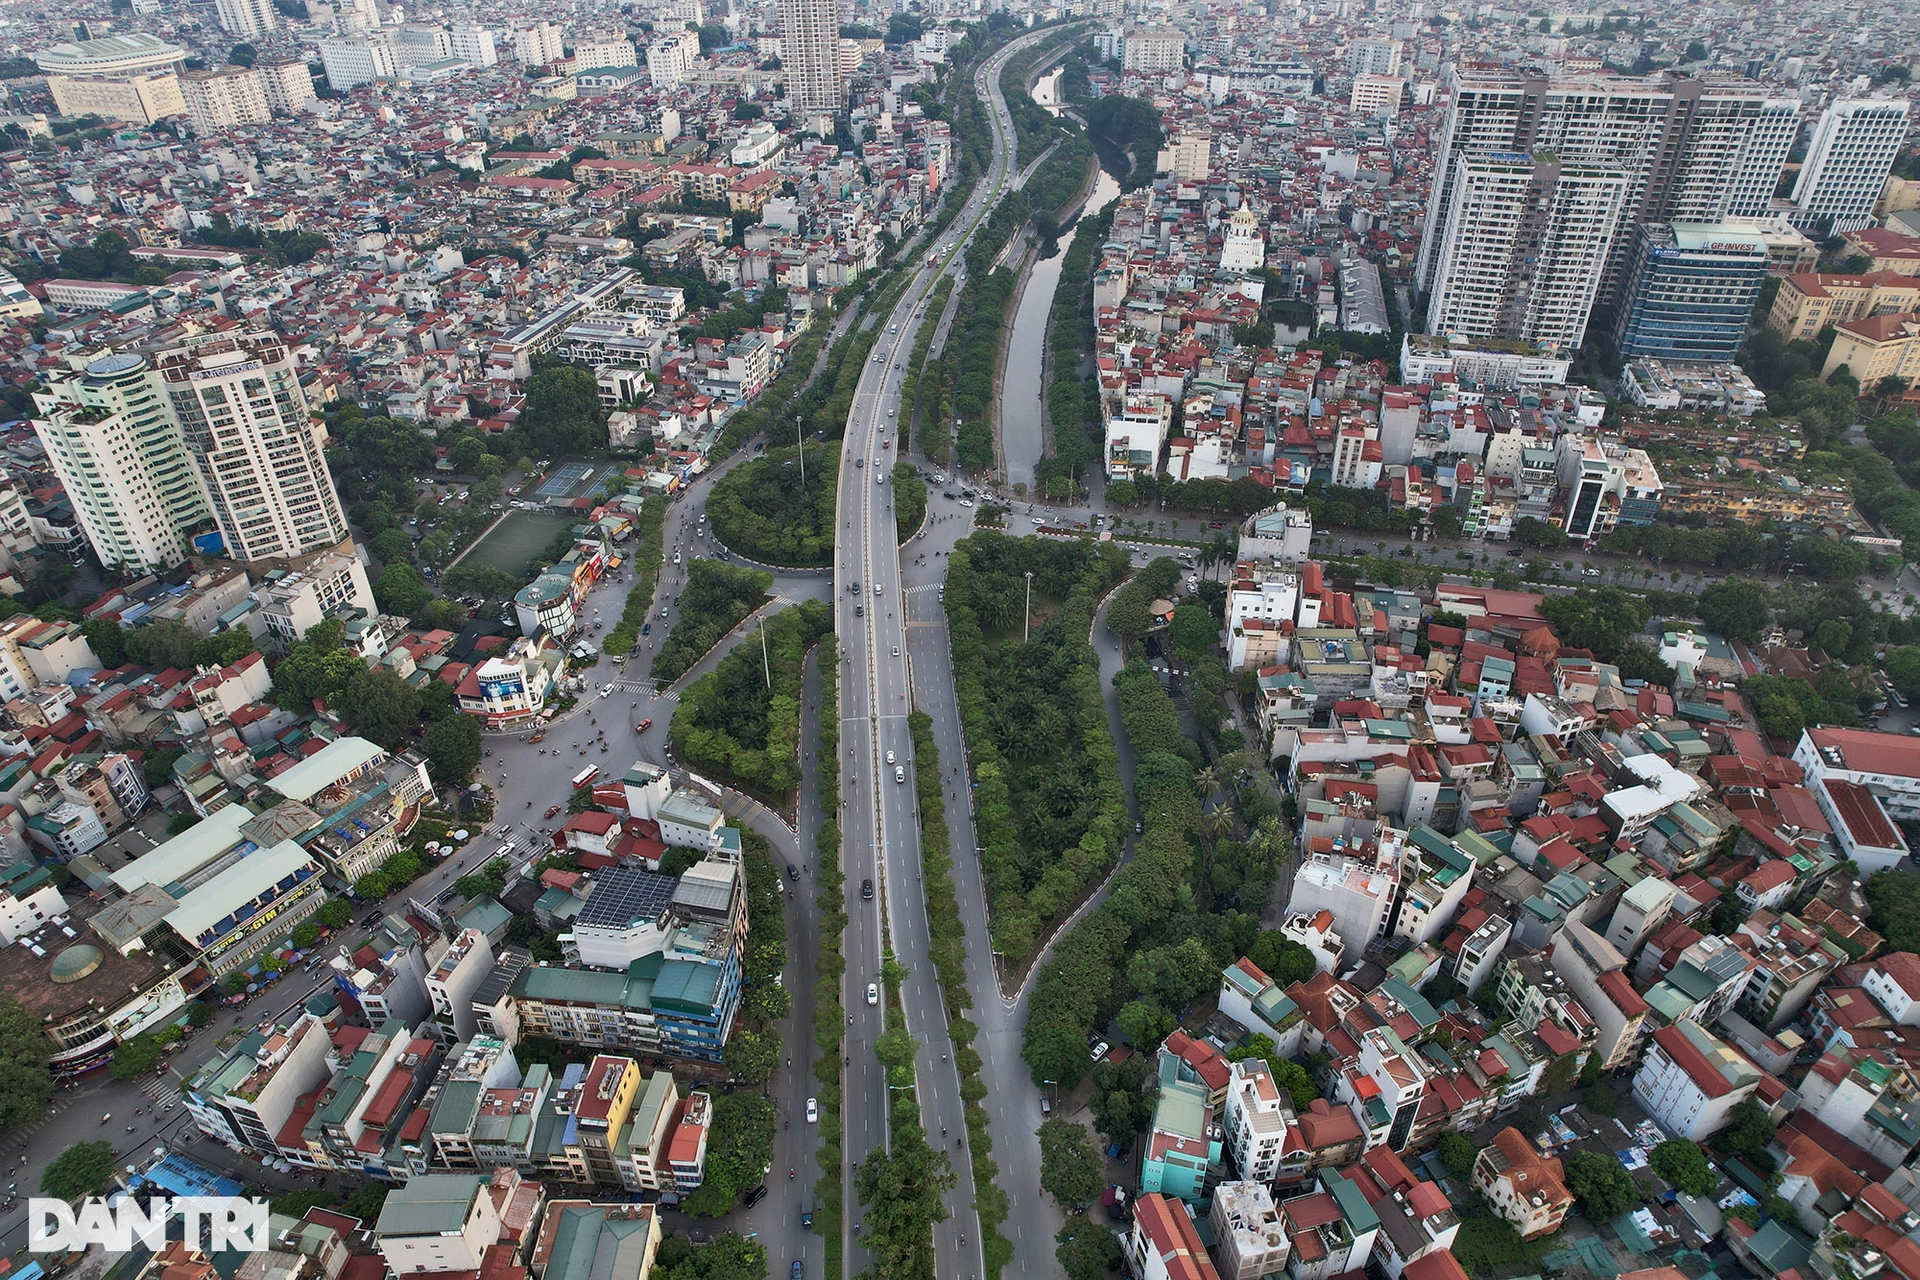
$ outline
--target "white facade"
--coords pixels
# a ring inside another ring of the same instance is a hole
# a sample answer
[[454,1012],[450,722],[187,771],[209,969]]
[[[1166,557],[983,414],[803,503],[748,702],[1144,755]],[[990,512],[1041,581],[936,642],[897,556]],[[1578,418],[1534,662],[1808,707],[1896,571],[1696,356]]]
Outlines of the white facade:
[[476,68],[490,67],[498,63],[498,54],[493,33],[490,29],[474,24],[455,24],[450,31],[451,45],[451,56],[466,61]]
[[164,352],[158,359],[159,375],[199,469],[230,556],[241,560],[288,559],[336,545],[348,536],[348,527],[324,454],[325,427],[310,420],[291,352],[275,334],[255,332]]
[[1772,213],[1772,202],[1788,157],[1799,135],[1801,104],[1796,98],[1767,99],[1760,108],[1741,154],[1739,165],[1725,204],[1725,217],[1765,219]]
[[1133,28],[1126,32],[1123,43],[1122,58],[1125,71],[1152,73],[1178,70],[1184,65],[1185,37],[1180,31],[1170,28]]
[[1325,909],[1332,914],[1336,933],[1355,954],[1385,936],[1394,898],[1395,876],[1401,833],[1382,826],[1380,846],[1352,845],[1337,839],[1332,853],[1311,852],[1296,874],[1291,906],[1296,911],[1311,912]]
[[637,53],[632,42],[624,39],[581,42],[575,46],[574,59],[576,71],[585,71],[608,67],[625,67],[638,65]]
[[[1265,242],[1256,218],[1251,210],[1243,206],[1231,215],[1224,230],[1220,266],[1223,271],[1256,272],[1264,265]],[[1195,180],[1203,180],[1208,174],[1203,167]]]
[[1793,189],[1792,199],[1796,209],[1790,216],[1795,226],[1835,235],[1872,225],[1872,212],[1908,131],[1910,104],[1904,99],[1882,100],[1842,99],[1826,109],[1815,127],[1809,149]]
[[692,71],[699,54],[699,45],[697,33],[681,30],[658,36],[647,48],[647,68],[652,85],[658,89],[671,89],[678,86]]
[[1348,50],[1348,73],[1357,79],[1366,76],[1397,77],[1401,70],[1403,53],[1402,42],[1395,39],[1363,38],[1353,41]]
[[24,864],[15,864],[0,870],[0,944],[9,945],[44,926],[46,922],[67,913],[68,904],[46,871]]
[[514,33],[515,57],[524,64],[531,66],[542,66],[558,60],[564,55],[561,28],[550,22],[542,22]]
[[320,40],[318,47],[329,85],[336,92],[346,92],[375,80],[395,78],[397,70],[393,48],[383,39],[368,37],[336,37]]
[[845,94],[839,66],[839,6],[832,0],[778,0],[777,10],[781,34],[781,56],[791,111],[800,117],[823,113],[836,115],[843,109]]
[[270,0],[215,0],[215,9],[218,20],[223,30],[249,41],[277,30],[279,15]]
[[1735,1050],[1689,1019],[1655,1032],[1632,1086],[1633,1096],[1670,1135],[1697,1141],[1725,1127],[1732,1109],[1753,1094],[1761,1078],[1758,1070]]
[[1266,1061],[1254,1058],[1230,1064],[1225,1107],[1226,1142],[1244,1178],[1261,1183],[1273,1183],[1280,1170],[1289,1126],[1295,1117],[1289,1098],[1273,1079]]
[[124,353],[96,360],[82,373],[63,380],[38,397],[45,416],[35,419],[35,429],[102,565],[136,571],[163,569],[182,562],[188,553],[187,534],[206,523],[212,514],[183,436],[144,357]]
[[179,78],[189,120],[196,134],[203,137],[239,126],[266,122],[270,115],[260,76],[250,68],[228,66],[204,71],[190,72]]
[[291,58],[281,60],[256,62],[254,69],[259,76],[262,89],[269,110],[292,115],[300,112],[317,99],[310,68],[304,59]]
[[496,957],[487,936],[476,929],[465,929],[424,979],[434,1021],[426,1030],[446,1042],[470,1041],[479,1031],[473,1007],[472,994],[492,972]]
[[304,1011],[284,1032],[277,1032],[252,1049],[245,1041],[229,1055],[206,1064],[182,1089],[182,1101],[203,1132],[233,1149],[278,1157],[276,1137],[291,1116],[298,1099],[327,1079],[330,1042],[325,1024]]
[[[394,1275],[403,1276],[423,1272],[478,1271],[487,1250],[499,1241],[501,1224],[485,1175],[433,1174],[415,1177],[392,1192],[374,1230],[379,1250]],[[422,1224],[435,1217],[441,1220],[430,1227]]]

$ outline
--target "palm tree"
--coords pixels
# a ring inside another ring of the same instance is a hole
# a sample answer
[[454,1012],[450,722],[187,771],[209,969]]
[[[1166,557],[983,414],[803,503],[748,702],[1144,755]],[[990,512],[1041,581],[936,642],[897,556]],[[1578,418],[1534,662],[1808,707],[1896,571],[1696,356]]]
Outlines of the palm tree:
[[1216,840],[1226,835],[1233,830],[1237,817],[1231,806],[1222,803],[1209,812],[1205,820],[1207,829]]
[[1219,787],[1220,775],[1214,767],[1208,766],[1197,771],[1194,778],[1194,784],[1197,792],[1203,802],[1211,797]]

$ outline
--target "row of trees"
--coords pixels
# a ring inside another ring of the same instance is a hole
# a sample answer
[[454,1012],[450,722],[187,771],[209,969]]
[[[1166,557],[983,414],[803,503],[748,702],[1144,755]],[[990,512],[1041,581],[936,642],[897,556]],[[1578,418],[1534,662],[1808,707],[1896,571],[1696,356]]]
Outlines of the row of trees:
[[1047,338],[1050,356],[1050,375],[1045,394],[1046,417],[1051,429],[1051,449],[1036,468],[1036,482],[1044,496],[1058,499],[1072,496],[1090,467],[1098,464],[1102,425],[1102,415],[1096,382],[1081,377],[1082,363],[1093,342],[1094,328],[1091,282],[1097,251],[1111,225],[1111,211],[1090,220],[1083,219],[1068,247],[1050,309]]
[[792,567],[830,566],[836,541],[836,479],[841,455],[837,442],[822,446],[774,449],[731,470],[714,485],[705,505],[716,535],[730,550],[756,561]]
[[802,672],[807,650],[832,627],[832,609],[825,601],[809,600],[775,614],[764,623],[766,650],[764,664],[760,644],[742,643],[723,659],[715,670],[691,684],[674,712],[670,735],[675,748],[690,766],[722,775],[748,790],[782,804],[792,796],[799,784],[798,753]]
[[773,576],[765,571],[697,558],[689,564],[687,580],[680,596],[680,615],[673,630],[664,643],[650,670],[662,687],[675,681],[725,637],[731,630],[765,603]]
[[[981,532],[959,544],[949,556],[947,605],[960,714],[973,753],[976,823],[996,949],[1020,958],[1035,944],[1043,927],[1069,911],[1081,892],[1113,863],[1124,831],[1126,812],[1095,654],[1087,638],[1098,599],[1126,567],[1124,551],[1083,541],[1044,542]],[[1029,574],[1042,619],[1027,642],[1021,642]]]

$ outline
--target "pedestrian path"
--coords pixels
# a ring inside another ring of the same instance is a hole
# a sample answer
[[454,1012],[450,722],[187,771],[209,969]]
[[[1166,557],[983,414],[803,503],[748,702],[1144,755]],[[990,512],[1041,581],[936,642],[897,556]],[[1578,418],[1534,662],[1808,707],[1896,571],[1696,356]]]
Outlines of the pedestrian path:
[[157,1075],[144,1078],[139,1086],[140,1091],[155,1102],[157,1106],[164,1108],[180,1104],[181,1096],[177,1082],[170,1076]]

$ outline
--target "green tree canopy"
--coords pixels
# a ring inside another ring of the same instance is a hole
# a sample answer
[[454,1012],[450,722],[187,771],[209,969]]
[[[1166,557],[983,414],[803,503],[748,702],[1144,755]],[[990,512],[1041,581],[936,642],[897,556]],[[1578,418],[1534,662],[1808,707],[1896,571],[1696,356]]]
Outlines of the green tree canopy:
[[52,1089],[50,1070],[51,1046],[42,1029],[40,1018],[12,995],[0,993],[0,1130],[8,1130],[43,1117]]
[[1562,1158],[1566,1184],[1585,1214],[1597,1222],[1611,1221],[1630,1211],[1640,1200],[1630,1176],[1616,1157],[1576,1147]]
[[1688,1139],[1674,1138],[1660,1144],[1649,1153],[1649,1166],[1669,1184],[1687,1194],[1698,1197],[1710,1194],[1719,1180],[1698,1144]]
[[112,1143],[105,1141],[87,1141],[69,1147],[48,1164],[40,1178],[39,1189],[52,1198],[70,1201],[86,1196],[97,1195],[105,1190],[116,1168],[116,1158]]
[[1100,1159],[1085,1128],[1077,1122],[1057,1116],[1045,1120],[1037,1131],[1041,1152],[1041,1188],[1065,1206],[1090,1204],[1102,1188],[1102,1171]]
[[350,681],[335,703],[335,708],[354,728],[357,733],[391,752],[409,740],[419,720],[420,696],[406,680],[390,670],[370,671],[363,667]]
[[1649,616],[1643,602],[1619,588],[1611,586],[1580,586],[1572,594],[1546,596],[1539,609],[1563,645],[1590,650],[1602,661],[1610,661],[1646,624]]
[[478,720],[466,714],[454,714],[431,723],[425,731],[423,746],[433,777],[443,785],[465,785],[482,759],[482,731]]

